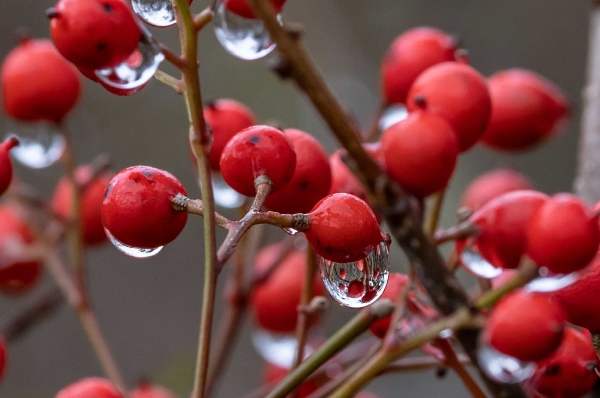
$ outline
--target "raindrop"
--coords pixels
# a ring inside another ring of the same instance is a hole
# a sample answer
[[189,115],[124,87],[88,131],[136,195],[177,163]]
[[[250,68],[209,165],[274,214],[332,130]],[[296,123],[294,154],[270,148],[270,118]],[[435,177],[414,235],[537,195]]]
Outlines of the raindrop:
[[[297,350],[297,340],[293,334],[275,333],[261,328],[255,327],[252,332],[252,342],[257,352],[268,362],[283,368],[290,368],[293,364]],[[310,345],[306,345],[304,352],[305,357],[309,356],[314,350]]]
[[212,185],[215,202],[218,206],[231,209],[238,208],[243,205],[245,201],[245,197],[234,190],[226,183],[221,174],[217,172],[212,172]]
[[65,149],[66,143],[64,138],[57,125],[46,122],[22,123],[10,122],[8,128],[8,136],[16,136],[19,141],[19,145],[13,148],[10,152],[14,159],[23,165],[30,168],[39,169],[51,166],[60,159]]
[[338,263],[329,261],[319,256],[318,259],[322,279],[330,295],[341,305],[352,308],[359,308],[367,306],[377,300],[383,292],[386,286],[390,267],[389,258],[389,251],[387,245],[382,242],[365,258],[356,262],[344,263]]
[[408,112],[405,106],[401,104],[394,104],[386,108],[378,122],[380,131],[384,131],[393,125],[407,118],[408,116]]
[[572,284],[578,279],[580,274],[579,271],[568,274],[556,274],[551,272],[545,267],[541,267],[539,270],[539,277],[528,283],[525,287],[528,291],[537,292],[550,292],[562,289]]
[[440,338],[445,339],[451,338],[454,334],[454,333],[452,329],[444,329],[439,335]]
[[217,38],[225,50],[235,57],[245,60],[256,60],[265,57],[275,49],[275,45],[272,41],[268,32],[261,20],[244,18],[230,11],[225,4],[228,0],[217,0],[213,13],[213,21]]
[[491,378],[496,381],[502,383],[519,383],[531,377],[535,371],[535,363],[521,361],[515,358],[502,353],[493,348],[488,343],[482,343],[478,350],[478,358],[479,364],[484,372]]
[[300,232],[292,228],[283,228],[283,231],[287,233],[287,234],[291,236],[295,236]]
[[470,239],[460,254],[460,259],[463,266],[470,272],[476,276],[487,279],[493,278],[501,274],[503,270],[495,266],[483,258],[476,246],[474,239]]
[[114,238],[110,232],[105,228],[105,232],[110,242],[121,252],[130,257],[137,258],[146,258],[151,257],[157,254],[162,250],[163,246],[157,248],[149,249],[141,248],[137,248],[126,245]]
[[149,32],[141,25],[142,34],[137,48],[127,60],[113,68],[104,69],[95,71],[96,75],[101,83],[112,88],[122,90],[130,90],[138,88],[148,83],[154,75],[160,64],[164,60],[164,56],[154,42]]
[[157,27],[166,27],[174,25],[176,23],[176,19],[171,0],[132,0],[131,2],[134,12],[147,24]]

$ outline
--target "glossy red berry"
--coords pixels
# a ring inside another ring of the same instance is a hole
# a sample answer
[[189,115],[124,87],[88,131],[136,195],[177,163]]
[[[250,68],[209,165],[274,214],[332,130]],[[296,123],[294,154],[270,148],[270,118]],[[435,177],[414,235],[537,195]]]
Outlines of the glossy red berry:
[[23,261],[18,259],[19,247],[26,246],[33,243],[34,239],[29,227],[24,223],[13,208],[6,206],[0,206],[0,291],[9,294],[18,294],[27,292],[37,283],[40,278],[42,270],[42,264],[37,261]]
[[598,220],[590,208],[580,199],[574,195],[568,194],[560,194],[552,197],[548,200],[535,212],[527,226],[527,255],[541,267],[547,267],[551,272],[563,274],[574,272],[587,266],[594,257],[598,249],[599,241]]
[[223,150],[220,162],[220,168],[223,178],[231,188],[246,196],[255,196],[255,191],[254,180],[260,176],[267,176],[271,180],[273,193],[283,189],[293,177],[296,165],[296,154],[292,142],[282,131],[268,126],[253,126],[235,135],[227,144]]
[[476,210],[491,200],[506,193],[521,190],[528,190],[533,188],[530,182],[522,175],[516,171],[508,168],[501,168],[483,174],[472,181],[464,192],[462,199],[462,205],[472,210]]
[[[479,230],[479,234],[475,237],[473,243],[483,257],[495,267],[511,269],[517,268],[527,248],[526,230],[529,222],[534,214],[548,199],[546,195],[536,191],[526,191],[514,191],[500,196],[484,205],[470,217],[469,221],[475,224]],[[457,252],[462,253],[466,246],[468,240],[458,240],[457,245]]]
[[458,144],[455,133],[450,124],[440,117],[423,111],[417,111],[410,114],[408,118],[393,125],[384,132],[381,140],[387,173],[395,181],[412,194],[422,198],[441,190],[448,184],[454,170],[458,155]]
[[[85,187],[81,199],[84,242],[88,245],[93,245],[101,243],[106,240],[106,236],[102,222],[102,205],[105,192],[112,178],[112,174],[104,173],[92,179],[93,170],[91,166],[82,166],[76,170],[76,178],[79,184]],[[52,208],[55,214],[66,220],[71,220],[73,211],[72,205],[73,195],[73,186],[67,178],[63,177],[56,186],[52,201]]]
[[548,299],[545,295],[525,292],[521,290],[510,294],[501,300],[493,310],[483,331],[483,340],[500,352],[523,361],[536,361],[544,359],[556,351],[562,340],[565,327],[565,314],[562,308]]
[[430,67],[443,62],[454,61],[457,48],[457,39],[440,30],[428,27],[418,27],[407,31],[396,38],[386,53],[383,62],[381,71],[383,91],[387,103],[405,103],[410,87],[420,74]]
[[5,371],[7,359],[6,349],[6,345],[5,341],[1,335],[0,336],[0,379],[1,381]]
[[[224,5],[226,6],[228,10],[244,18],[249,19],[256,19],[255,14],[247,0],[223,0]],[[271,0],[271,4],[275,9],[277,13],[280,13],[286,0]]]
[[85,378],[70,385],[59,391],[55,398],[124,398],[120,391],[107,380],[99,378]]
[[441,117],[447,120],[453,128],[458,138],[460,152],[464,152],[473,146],[479,139],[487,126],[491,112],[491,101],[485,78],[473,68],[463,63],[455,62],[446,62],[434,66],[423,72],[412,85],[407,98],[407,107],[410,112],[419,109],[423,109],[430,113]]
[[309,212],[317,202],[328,194],[331,184],[331,170],[327,153],[320,143],[308,133],[294,129],[288,129],[283,131],[293,144],[296,154],[296,164],[294,174],[289,183],[281,190],[268,196],[265,202],[265,207],[278,212],[288,214]]
[[[281,262],[276,269],[265,282],[259,285],[253,293],[250,305],[256,323],[262,328],[277,333],[291,333],[295,331],[298,317],[298,308],[302,294],[305,276],[305,269],[307,265],[307,256],[305,250],[292,250]],[[258,253],[255,263],[255,272],[264,271],[277,260],[281,249],[278,243],[266,247]],[[323,283],[315,280],[313,291],[315,296],[324,294]]]
[[12,180],[13,173],[13,169],[12,164],[9,153],[10,149],[11,149],[19,144],[18,139],[14,137],[10,137],[0,144],[0,196],[8,189]]
[[41,121],[60,122],[74,107],[79,99],[81,88],[81,83],[76,69],[63,58],[56,50],[49,40],[25,40],[7,56],[2,66],[1,77],[4,110],[9,116],[19,120],[28,121]]
[[488,81],[492,104],[492,111],[490,121],[482,138],[483,143],[493,148],[509,151],[523,150],[540,143],[560,131],[567,121],[570,114],[570,105],[568,100],[560,89],[551,82],[532,72],[520,69],[512,69],[499,72],[490,77]]
[[176,395],[172,392],[163,387],[151,384],[152,383],[143,382],[138,385],[138,387],[130,392],[129,397],[132,398],[176,398]]
[[[398,273],[390,273],[388,279],[387,285],[383,293],[379,299],[388,299],[394,302],[396,302],[401,291],[405,288],[409,281],[408,276]],[[392,316],[389,316],[378,320],[370,326],[370,330],[377,338],[383,338],[387,332],[389,328]]]
[[175,211],[172,206],[172,200],[178,193],[187,196],[185,188],[175,177],[166,171],[146,166],[133,166],[120,171],[110,182],[107,188],[102,206],[102,217],[104,226],[116,240],[130,247],[150,249],[166,245],[172,241],[181,233],[187,221],[187,213]]
[[210,160],[211,170],[220,171],[220,159],[224,148],[231,138],[243,130],[256,124],[254,115],[248,108],[239,102],[229,99],[220,99],[211,103],[204,107],[204,116],[206,121],[212,129],[213,137],[213,142],[210,153]]
[[94,70],[113,67],[125,61],[134,51],[137,47],[142,33],[128,5],[123,0],[59,0],[55,7],[48,12],[51,19],[51,37],[59,52],[68,60],[79,67]]
[[353,195],[341,193],[328,196],[318,202],[309,214],[310,220],[310,226],[304,233],[316,253],[327,260],[339,263],[353,262],[364,258],[374,250],[377,245],[384,240],[376,217],[367,203]]
[[558,350],[549,357],[537,363],[535,373],[527,382],[527,387],[547,398],[577,398],[582,397],[592,389],[598,378],[594,370],[598,363],[598,358],[592,345],[589,331],[583,329],[579,331],[572,328],[566,328],[564,338]]

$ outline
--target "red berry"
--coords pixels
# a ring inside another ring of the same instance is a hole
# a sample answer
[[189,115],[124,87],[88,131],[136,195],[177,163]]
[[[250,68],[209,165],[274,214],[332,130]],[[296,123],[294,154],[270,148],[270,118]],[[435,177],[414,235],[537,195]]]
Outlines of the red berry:
[[[255,15],[250,5],[247,0],[223,0],[224,5],[226,6],[228,10],[244,18],[249,19],[255,19]],[[284,4],[286,0],[271,0],[271,4],[275,9],[277,13],[280,13]]]
[[150,383],[143,382],[138,385],[138,387],[130,392],[129,397],[132,398],[176,398],[176,395],[172,392],[161,386],[153,385]]
[[79,67],[95,70],[113,67],[125,61],[134,51],[137,47],[142,33],[128,5],[122,0],[59,0],[54,9],[50,11],[51,23],[51,37],[60,53],[68,60]]
[[6,350],[6,344],[2,336],[0,336],[0,380],[1,380],[4,374],[6,366],[7,359]]
[[464,152],[473,146],[479,139],[487,126],[491,112],[491,102],[486,80],[474,69],[468,65],[456,62],[446,62],[434,66],[428,69],[419,76],[410,89],[407,100],[407,107],[409,111],[424,109],[429,113],[439,116],[447,120],[454,129],[458,139],[460,152]]
[[11,149],[19,144],[18,139],[14,137],[10,137],[0,144],[0,196],[8,189],[12,180],[13,173],[13,169],[11,160],[9,154],[10,149]]
[[[398,273],[390,273],[388,279],[387,286],[379,299],[388,299],[394,302],[396,302],[400,293],[405,287],[409,281],[408,277],[406,275]],[[370,330],[377,338],[383,338],[387,332],[389,328],[392,316],[389,316],[378,320],[370,326]]]
[[501,300],[493,310],[483,331],[483,340],[500,352],[523,361],[537,361],[547,357],[557,350],[562,340],[565,327],[565,314],[562,308],[548,299],[545,295],[525,292],[521,290],[510,294]]
[[273,185],[272,192],[278,191],[284,188],[293,177],[296,164],[296,154],[292,142],[282,131],[268,126],[253,126],[235,135],[227,144],[223,150],[220,162],[220,168],[223,178],[231,188],[246,196],[255,196],[254,182],[256,178],[263,175],[269,177]]
[[428,27],[418,27],[410,30],[397,37],[387,51],[383,61],[381,72],[383,91],[387,103],[404,103],[411,86],[420,74],[431,66],[448,61],[454,61],[457,48],[457,42],[455,38],[439,30]]
[[211,126],[213,135],[213,142],[210,153],[210,163],[212,170],[220,171],[220,159],[224,148],[231,138],[243,130],[256,124],[254,115],[249,109],[242,104],[234,100],[228,99],[220,99],[204,107],[204,116],[207,123]]
[[547,267],[550,271],[561,274],[574,272],[587,266],[594,257],[598,249],[599,239],[598,223],[597,218],[589,207],[580,199],[574,195],[568,194],[560,194],[552,197],[543,204],[535,213],[527,225],[527,255],[541,267]]
[[491,200],[506,193],[519,190],[525,190],[532,189],[531,183],[521,174],[509,168],[503,168],[490,171],[478,177],[471,182],[465,191],[462,198],[462,205],[472,210],[476,210]]
[[[526,228],[534,213],[548,200],[547,196],[539,192],[527,190],[523,191],[514,191],[500,196],[489,202],[474,213],[469,220],[478,227],[480,232],[474,240],[474,244],[485,259],[496,267],[512,269],[517,268],[527,247]],[[458,240],[456,245],[458,254],[463,252],[468,240]]]
[[381,141],[387,172],[393,180],[397,182],[408,191],[421,198],[441,190],[448,184],[454,170],[458,154],[458,143],[453,128],[443,119],[435,115],[422,111],[418,111],[410,114],[408,118],[395,124],[384,132]]
[[527,383],[528,387],[547,398],[577,398],[582,397],[592,389],[598,378],[594,370],[598,363],[598,358],[592,345],[589,331],[583,329],[579,331],[572,328],[567,328],[562,343],[557,351],[549,357],[537,363],[536,372]]
[[69,385],[58,392],[55,398],[124,398],[122,394],[107,380],[99,378],[85,378]]
[[340,193],[331,195],[326,197],[316,204],[309,214],[310,220],[310,227],[304,232],[308,240],[317,254],[330,261],[341,263],[353,262],[364,258],[374,250],[383,239],[377,219],[367,203],[353,195]]
[[[263,373],[263,383],[267,385],[274,386],[289,374],[289,370],[267,362]],[[327,378],[324,376],[318,380],[312,379],[305,381],[298,387],[297,392],[298,398],[304,398],[309,396],[313,393],[318,390],[320,386],[326,382]]]
[[566,123],[570,113],[570,105],[568,100],[559,88],[544,78],[530,71],[518,69],[511,69],[494,74],[489,78],[488,82],[492,103],[492,111],[490,121],[481,140],[488,146],[502,150],[511,151],[527,149],[545,140],[561,130]]
[[346,153],[344,149],[338,149],[329,158],[332,180],[329,194],[340,193],[346,193],[354,195],[364,200],[366,199],[365,189],[357,178],[344,163],[341,159],[342,153]]
[[[106,236],[102,222],[102,213],[101,213],[104,194],[111,180],[112,175],[107,173],[102,174],[91,181],[93,170],[91,166],[82,166],[76,170],[76,178],[79,184],[86,186],[81,199],[84,242],[88,245],[93,245],[101,243],[106,240]],[[73,187],[69,180],[64,176],[59,182],[56,187],[52,201],[52,208],[55,213],[66,220],[72,220],[72,213]]]
[[42,269],[42,264],[37,261],[20,261],[11,254],[20,246],[26,246],[34,242],[33,236],[29,228],[19,217],[13,209],[7,206],[0,206],[0,291],[10,294],[19,294],[30,290],[38,281],[41,275]]
[[6,57],[2,66],[1,79],[4,109],[7,114],[13,118],[25,121],[33,121],[44,120],[52,122],[60,122],[73,109],[79,98],[81,89],[80,79],[75,68],[66,61],[56,50],[49,40],[25,40]]
[[133,166],[120,171],[110,182],[107,188],[102,206],[102,216],[104,227],[120,242],[131,247],[151,249],[166,245],[172,241],[181,233],[187,221],[187,213],[175,211],[172,207],[172,200],[178,193],[187,196],[185,188],[174,176],[165,171],[146,166]]
[[[296,328],[298,314],[297,309],[300,303],[304,283],[307,260],[306,251],[294,250],[283,259],[278,267],[265,282],[259,285],[253,293],[250,305],[254,314],[254,318],[258,325],[267,330],[278,333],[292,333]],[[255,263],[255,271],[265,271],[277,258],[280,252],[280,247],[277,243],[266,247],[258,253]],[[315,280],[313,291],[315,296],[324,294],[323,284]]]
[[296,154],[296,164],[294,174],[291,180],[282,190],[268,196],[265,202],[265,206],[272,210],[282,213],[290,214],[297,213],[308,213],[316,203],[328,194],[331,184],[331,170],[327,153],[319,142],[312,136],[302,131],[294,129],[288,129],[284,131],[293,144]]

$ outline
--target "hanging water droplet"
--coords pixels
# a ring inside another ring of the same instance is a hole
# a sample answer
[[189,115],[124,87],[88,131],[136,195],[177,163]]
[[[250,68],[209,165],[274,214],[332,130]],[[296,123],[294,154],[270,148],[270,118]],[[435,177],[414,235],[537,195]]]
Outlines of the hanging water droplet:
[[225,50],[235,57],[245,60],[256,60],[265,57],[275,49],[275,45],[272,41],[268,32],[261,20],[244,18],[230,11],[226,6],[226,0],[217,0],[213,13],[213,21],[217,38]]
[[[255,327],[252,332],[252,342],[257,352],[261,355],[264,360],[283,368],[290,368],[293,364],[297,350],[297,341],[294,334],[275,333],[261,328]],[[314,351],[312,347],[307,344],[304,351],[304,356],[307,357]]]
[[291,236],[295,236],[300,232],[292,228],[283,228],[283,231],[287,233],[287,234]]
[[226,183],[221,174],[217,172],[212,172],[212,185],[214,198],[217,205],[226,208],[238,208],[244,204],[245,197],[234,190]]
[[496,267],[485,259],[483,257],[480,253],[475,244],[475,240],[470,239],[460,254],[460,259],[463,266],[471,273],[478,277],[489,279],[496,277],[502,273],[502,268]]
[[318,259],[322,279],[330,295],[341,305],[352,308],[359,308],[367,306],[377,300],[383,292],[387,283],[389,272],[389,251],[387,245],[382,242],[365,258],[356,262],[344,263],[338,263],[329,261],[319,256]]
[[562,289],[572,284],[579,278],[580,272],[575,272],[568,274],[555,274],[551,272],[545,267],[541,267],[539,270],[539,277],[528,283],[525,287],[528,291],[537,292],[549,292]]
[[393,125],[407,118],[408,116],[408,112],[405,106],[401,104],[394,104],[386,108],[379,121],[379,130],[384,131]]
[[10,152],[14,159],[26,167],[37,169],[48,167],[57,162],[61,157],[64,151],[66,145],[65,138],[59,130],[57,125],[46,122],[24,123],[20,123],[9,121],[7,125],[9,131],[8,136],[16,136],[19,140],[19,145],[13,148]]
[[176,23],[176,19],[171,0],[132,0],[131,3],[134,11],[142,20],[150,25],[157,27],[166,27],[174,25]]
[[97,78],[104,84],[115,89],[126,90],[136,89],[146,84],[154,75],[160,64],[164,60],[164,56],[154,42],[149,32],[141,25],[142,34],[137,48],[127,60],[113,68],[99,70],[95,71]]
[[149,249],[141,248],[137,248],[126,245],[114,238],[110,232],[105,228],[105,232],[109,240],[114,246],[118,250],[128,256],[135,258],[146,258],[151,257],[157,254],[162,250],[163,246],[157,248]]
[[498,351],[486,343],[480,343],[478,350],[478,358],[479,364],[483,371],[492,379],[501,383],[519,383],[531,377],[535,371],[535,363],[521,361],[515,358],[502,353]]

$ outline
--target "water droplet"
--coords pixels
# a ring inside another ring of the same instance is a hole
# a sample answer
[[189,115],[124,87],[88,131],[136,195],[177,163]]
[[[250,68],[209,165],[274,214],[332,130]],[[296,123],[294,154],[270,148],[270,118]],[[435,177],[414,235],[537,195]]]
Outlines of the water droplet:
[[256,60],[265,57],[275,49],[275,43],[273,43],[267,30],[261,20],[255,19],[246,19],[228,10],[225,4],[226,0],[217,0],[213,13],[213,21],[217,38],[225,50],[235,57],[245,60]]
[[568,274],[555,274],[551,272],[545,267],[541,267],[539,270],[539,277],[528,283],[524,288],[533,292],[550,292],[562,289],[572,284],[579,278],[580,272],[575,272]]
[[19,140],[19,145],[13,148],[10,152],[14,159],[23,165],[30,168],[39,169],[51,166],[60,159],[64,151],[66,142],[57,125],[46,122],[24,123],[11,122],[8,122],[8,136],[16,136]]
[[150,25],[157,27],[166,27],[174,25],[176,23],[176,19],[171,0],[132,0],[131,3],[134,11],[142,20]]
[[393,125],[407,118],[408,116],[408,112],[405,106],[401,104],[394,104],[386,108],[379,121],[379,130],[384,131]]
[[[359,308],[367,306],[377,300],[383,292],[387,283],[390,265],[389,262],[389,250],[385,243],[382,242],[365,258],[356,262],[344,263],[335,263],[318,256],[318,260],[323,281],[330,295],[341,305],[352,308]],[[373,271],[379,269],[378,274]]]
[[244,204],[245,197],[234,190],[227,184],[220,173],[214,172],[212,174],[212,183],[214,199],[216,204],[224,208],[238,208]]
[[[252,332],[252,342],[257,352],[261,355],[263,359],[277,366],[285,368],[290,368],[293,364],[297,350],[297,340],[293,334],[274,333],[270,331],[261,328],[255,327]],[[303,356],[308,357],[314,350],[310,345],[306,345]]]
[[471,273],[478,277],[489,279],[496,277],[502,273],[502,268],[495,267],[495,266],[483,258],[476,246],[474,240],[470,238],[460,255],[460,259],[463,266]]
[[519,383],[531,377],[535,371],[535,363],[521,361],[515,358],[502,353],[498,351],[486,343],[481,343],[478,352],[478,358],[479,364],[484,372],[492,379],[501,383]]
[[451,329],[444,329],[441,333],[440,331],[439,337],[444,339],[451,338],[454,334],[453,330]]
[[141,25],[142,35],[137,48],[127,60],[113,68],[98,70],[95,72],[100,82],[109,87],[121,90],[130,90],[138,88],[146,84],[154,75],[160,64],[164,60],[164,56],[155,44],[149,32]]
[[157,254],[162,250],[163,246],[153,249],[137,248],[126,245],[114,238],[110,232],[105,228],[105,232],[109,240],[114,246],[118,250],[128,256],[135,258],[146,258],[151,257]]
[[283,231],[287,233],[287,234],[291,236],[295,236],[300,232],[292,228],[283,228]]

